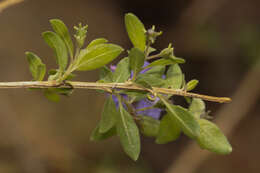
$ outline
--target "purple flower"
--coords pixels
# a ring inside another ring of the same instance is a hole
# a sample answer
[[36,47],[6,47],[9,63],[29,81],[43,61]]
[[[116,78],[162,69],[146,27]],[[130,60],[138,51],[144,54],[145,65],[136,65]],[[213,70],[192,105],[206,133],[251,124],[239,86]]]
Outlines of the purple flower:
[[[141,109],[151,107],[156,104],[159,100],[159,98],[157,98],[153,101],[148,100],[150,99],[144,98],[146,99],[143,99],[134,103],[134,108],[137,109]],[[162,110],[158,108],[150,108],[152,109],[140,110],[142,111],[137,111],[137,114],[149,116],[154,118],[155,119],[159,119],[161,114]],[[119,103],[117,97],[113,95],[112,96],[112,97],[115,103],[117,108],[118,108]],[[111,65],[110,68],[113,73],[116,69],[116,67],[115,65]],[[148,68],[143,70],[140,73],[142,74],[146,72],[152,68]],[[143,68],[149,65],[149,62],[145,61]],[[123,96],[123,99],[128,99],[128,96],[124,94],[120,94]],[[131,77],[130,75],[131,79],[133,75],[133,72],[131,72]],[[164,76],[161,77],[164,78]],[[124,106],[125,108],[125,105]]]
[[[153,109],[142,110],[144,111],[139,111],[136,113],[143,115],[149,116],[154,118],[155,119],[159,119],[161,114],[162,110],[158,108],[151,108]],[[136,104],[135,102],[135,108],[137,109],[141,109],[153,106],[154,105],[159,101],[159,100],[158,96],[155,100],[156,101],[151,101],[146,98],[137,102]]]

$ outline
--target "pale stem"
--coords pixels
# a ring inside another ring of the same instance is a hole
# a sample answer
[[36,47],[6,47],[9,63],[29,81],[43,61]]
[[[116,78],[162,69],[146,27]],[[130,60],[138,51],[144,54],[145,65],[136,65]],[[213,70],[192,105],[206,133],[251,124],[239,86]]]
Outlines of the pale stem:
[[[21,81],[19,82],[0,82],[0,89],[7,88],[70,88],[69,84],[70,85],[74,87],[72,88],[86,89],[103,90],[107,91],[109,89],[123,89],[132,90],[143,91],[147,91],[147,89],[140,86],[135,85],[131,83],[125,82],[127,83],[104,83],[88,82],[66,81],[66,83],[61,83],[54,81]],[[169,95],[175,95],[202,99],[208,101],[223,103],[226,103],[231,101],[231,99],[227,97],[217,97],[199,94],[188,92],[178,89],[177,90],[173,89],[161,88],[153,87],[151,91],[150,91],[152,94],[157,93]]]

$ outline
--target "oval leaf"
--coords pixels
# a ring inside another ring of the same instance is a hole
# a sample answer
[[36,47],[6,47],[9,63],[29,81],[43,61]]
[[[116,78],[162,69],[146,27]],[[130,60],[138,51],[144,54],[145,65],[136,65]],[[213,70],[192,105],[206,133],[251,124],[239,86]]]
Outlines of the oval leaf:
[[43,64],[41,60],[38,56],[31,52],[26,52],[27,59],[29,63],[29,68],[34,80],[37,81],[42,81],[44,77],[46,72],[46,68],[45,64]]
[[141,130],[142,134],[148,137],[156,137],[158,133],[160,124],[160,121],[153,118],[149,116],[142,115],[141,114],[140,119],[138,122],[140,127],[140,132]]
[[59,35],[53,32],[47,31],[48,32],[44,32],[42,35],[45,41],[55,52],[57,60],[58,66],[59,64],[59,69],[62,71],[64,71],[67,65],[68,61],[68,55],[66,46],[64,42]]
[[122,59],[118,64],[114,73],[113,74],[113,82],[118,83],[122,83],[128,80],[129,79],[131,74],[129,62],[129,58],[127,57],[126,57]]
[[199,144],[202,149],[206,149],[213,152],[220,154],[228,154],[232,152],[232,148],[227,139],[217,126],[213,123],[209,121],[204,119],[200,119],[199,121],[200,127],[200,135],[197,139],[198,144]]
[[68,29],[65,24],[61,20],[57,19],[51,19],[50,22],[54,31],[62,38],[66,45],[71,57],[73,57],[74,52],[74,48],[73,43],[70,36]]
[[175,65],[171,65],[168,70],[166,74],[166,86],[165,86],[166,88],[179,89],[182,87],[183,81],[183,75],[181,69],[178,64],[173,64]]
[[120,141],[121,144],[124,150],[129,157],[136,161],[138,159],[140,152],[140,137],[137,125],[135,123],[132,117],[123,107],[121,103],[120,103],[119,107],[120,113],[118,117],[117,126],[117,133],[119,137]]
[[129,13],[125,15],[125,24],[128,35],[131,41],[134,46],[134,47],[138,48],[142,51],[144,51],[146,46],[146,37],[145,32],[146,32],[145,28],[143,24],[134,14],[130,13]]
[[164,98],[160,97],[160,98],[165,105],[167,109],[167,111],[172,119],[178,123],[185,134],[191,138],[194,138],[199,136],[200,132],[200,128],[198,123],[195,118],[189,111],[185,109],[180,106],[171,105],[171,104],[167,102]]
[[112,100],[112,96],[110,96],[106,101],[104,106],[101,118],[100,125],[99,129],[100,133],[104,133],[111,129],[115,124],[118,111],[117,111],[115,103],[113,99]]
[[161,120],[158,134],[156,139],[156,143],[159,144],[165,144],[169,142],[174,141],[179,137],[181,133],[181,129],[177,122],[171,118],[169,114],[165,114]]
[[138,74],[141,70],[144,64],[145,58],[144,52],[140,51],[140,49],[136,48],[132,48],[129,54],[130,61],[130,65],[131,69],[133,72],[133,79],[135,79]]
[[199,81],[194,79],[190,81],[189,81],[186,86],[186,90],[189,91],[193,90],[197,85],[198,85]]
[[76,70],[80,71],[84,71],[93,70],[101,67],[105,65],[115,59],[123,50],[121,47],[113,44],[100,44],[98,45],[93,47],[89,49],[86,49],[82,50],[79,56],[76,67]]
[[109,41],[103,38],[99,38],[97,39],[96,39],[92,41],[88,44],[87,49],[89,49],[93,47],[93,46],[97,46],[97,45],[106,43]]

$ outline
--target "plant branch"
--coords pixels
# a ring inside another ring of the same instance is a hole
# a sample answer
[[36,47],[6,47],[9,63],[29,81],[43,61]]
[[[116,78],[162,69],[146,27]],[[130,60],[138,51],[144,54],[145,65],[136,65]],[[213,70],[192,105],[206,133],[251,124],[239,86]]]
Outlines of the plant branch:
[[[54,81],[21,81],[19,82],[0,82],[0,89],[7,88],[70,88],[70,86],[65,84],[69,84],[74,87],[72,88],[88,89],[92,89],[96,90],[97,89],[101,90],[114,89],[126,89],[130,90],[147,91],[147,89],[133,84],[133,83],[129,82],[123,83],[106,83],[88,82],[66,81],[66,83],[61,83]],[[153,87],[152,90],[153,93],[157,93],[171,95],[175,95],[189,97],[198,98],[209,101],[222,103],[226,103],[231,101],[231,99],[227,97],[216,97],[193,93],[184,91],[180,89],[175,90],[173,89],[161,88]]]

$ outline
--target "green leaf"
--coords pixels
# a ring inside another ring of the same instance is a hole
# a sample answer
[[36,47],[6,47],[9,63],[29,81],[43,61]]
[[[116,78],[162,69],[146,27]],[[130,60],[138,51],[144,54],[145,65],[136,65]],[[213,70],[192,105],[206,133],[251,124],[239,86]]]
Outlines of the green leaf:
[[[47,79],[51,81],[52,80],[56,80],[59,76],[60,75],[59,72],[60,74],[59,70],[55,69],[51,69],[48,71],[49,79]],[[70,80],[76,77],[76,75],[72,73],[70,73],[65,80]]]
[[142,75],[147,75],[159,78],[162,78],[163,74],[164,76],[165,70],[165,66],[156,66],[151,68],[143,74],[139,74]]
[[26,52],[27,59],[29,63],[29,68],[34,80],[37,81],[42,81],[44,77],[46,72],[46,68],[45,64],[43,64],[41,60],[38,56],[31,52]]
[[59,102],[60,100],[60,96],[54,91],[50,89],[45,89],[44,92],[44,96],[49,100],[55,102]]
[[146,136],[149,137],[156,137],[158,133],[160,124],[160,121],[153,118],[149,116],[142,115],[139,117],[140,119],[138,122],[140,129],[141,133]]
[[189,91],[193,90],[193,89],[198,85],[199,81],[194,79],[194,80],[189,81],[186,86],[186,90]]
[[120,93],[128,95],[131,99],[131,101],[132,103],[138,101],[142,100],[140,99],[145,99],[147,97],[147,93],[149,92],[145,91],[141,91],[125,90],[120,90],[119,93],[122,94]]
[[165,71],[165,67],[163,66],[155,66],[150,69],[143,74],[139,74],[136,80],[136,84],[137,83],[143,86],[148,88],[155,87],[159,87],[165,85],[165,81],[162,77]]
[[185,59],[177,57],[173,56],[175,55],[170,55],[172,56],[169,56],[169,58],[176,62],[178,64],[182,64],[186,62]]
[[182,87],[183,81],[183,77],[182,72],[178,64],[173,64],[175,65],[171,65],[168,70],[166,74],[166,86],[165,86],[166,88],[179,89]]
[[62,74],[62,72],[58,70],[52,69],[47,73],[49,74],[48,79],[48,81],[53,81],[58,79]]
[[59,66],[59,69],[62,71],[64,71],[67,65],[68,61],[68,55],[66,46],[64,42],[59,35],[53,32],[47,31],[48,32],[44,32],[42,35],[45,41],[54,51],[57,59],[56,59]]
[[120,141],[121,144],[123,148],[127,155],[135,161],[138,159],[140,152],[140,137],[137,125],[135,123],[132,117],[123,107],[121,103],[119,103],[119,111],[120,113],[118,117],[117,124],[117,133],[119,137]]
[[129,58],[127,57],[126,57],[122,59],[117,65],[115,72],[113,74],[113,82],[118,83],[122,83],[128,80],[129,79],[131,74],[129,62]]
[[66,26],[63,22],[64,21],[62,21],[58,19],[51,19],[50,22],[54,31],[62,38],[65,43],[67,47],[71,57],[73,57],[74,53],[74,46],[70,36],[70,34],[67,27]]
[[104,133],[100,133],[100,124],[98,124],[96,128],[95,128],[91,134],[90,139],[92,141],[99,141],[107,139],[115,135],[116,135],[116,130],[115,126],[114,128],[112,128],[106,132]]
[[130,61],[130,65],[131,69],[133,72],[133,78],[134,80],[140,71],[141,71],[144,64],[145,58],[144,52],[140,51],[140,49],[136,48],[132,48],[129,54]]
[[152,53],[156,51],[156,49],[150,46],[148,49],[148,56],[151,52]]
[[113,81],[113,73],[112,72],[108,67],[104,66],[100,69],[100,73],[99,78],[100,78],[99,82],[106,82],[104,83],[108,82],[108,83]]
[[220,154],[228,154],[232,152],[232,147],[229,143],[227,139],[217,126],[213,123],[209,121],[204,119],[200,119],[199,121],[198,119],[200,126],[200,135],[197,139],[198,144],[199,144],[202,149],[206,149],[213,152]]
[[87,71],[96,69],[101,67],[105,65],[115,59],[123,50],[121,47],[113,44],[100,44],[98,45],[93,47],[89,49],[84,49],[81,51],[77,61],[76,70],[81,71]]
[[130,13],[129,13],[125,15],[125,24],[128,35],[131,41],[134,46],[134,47],[138,48],[142,51],[144,51],[146,46],[146,37],[145,32],[146,32],[145,28],[143,24],[134,14]]
[[159,87],[164,85],[165,83],[165,81],[161,78],[156,77],[154,76],[143,74],[141,76],[140,74],[136,80],[136,83],[141,85],[147,87],[147,85],[151,86],[149,88],[152,86],[153,87]]
[[103,44],[108,42],[109,41],[103,38],[99,38],[97,39],[96,39],[92,41],[88,44],[87,49],[89,49],[100,44]]
[[191,138],[193,138],[198,137],[200,133],[200,129],[199,125],[194,116],[187,110],[180,106],[171,105],[170,103],[160,96],[160,98],[165,105],[170,116],[172,120],[177,122],[180,126],[184,133]]
[[100,133],[104,133],[111,129],[114,125],[115,125],[118,111],[117,110],[114,100],[113,101],[111,94],[110,96],[106,101],[103,110],[100,123],[99,129]]
[[205,114],[205,104],[203,100],[202,99],[194,98],[193,98],[191,103],[189,107],[189,111],[192,113],[195,118],[200,119],[201,115]]
[[163,58],[156,60],[151,63],[147,66],[147,68],[157,66],[164,66],[172,64],[176,64],[176,62],[170,59],[166,59]]
[[167,114],[166,115],[165,114],[161,120],[158,134],[156,139],[156,143],[159,144],[165,144],[169,142],[174,141],[179,138],[179,137],[181,133],[181,129],[179,125],[176,121],[176,120],[171,118],[171,115]]

